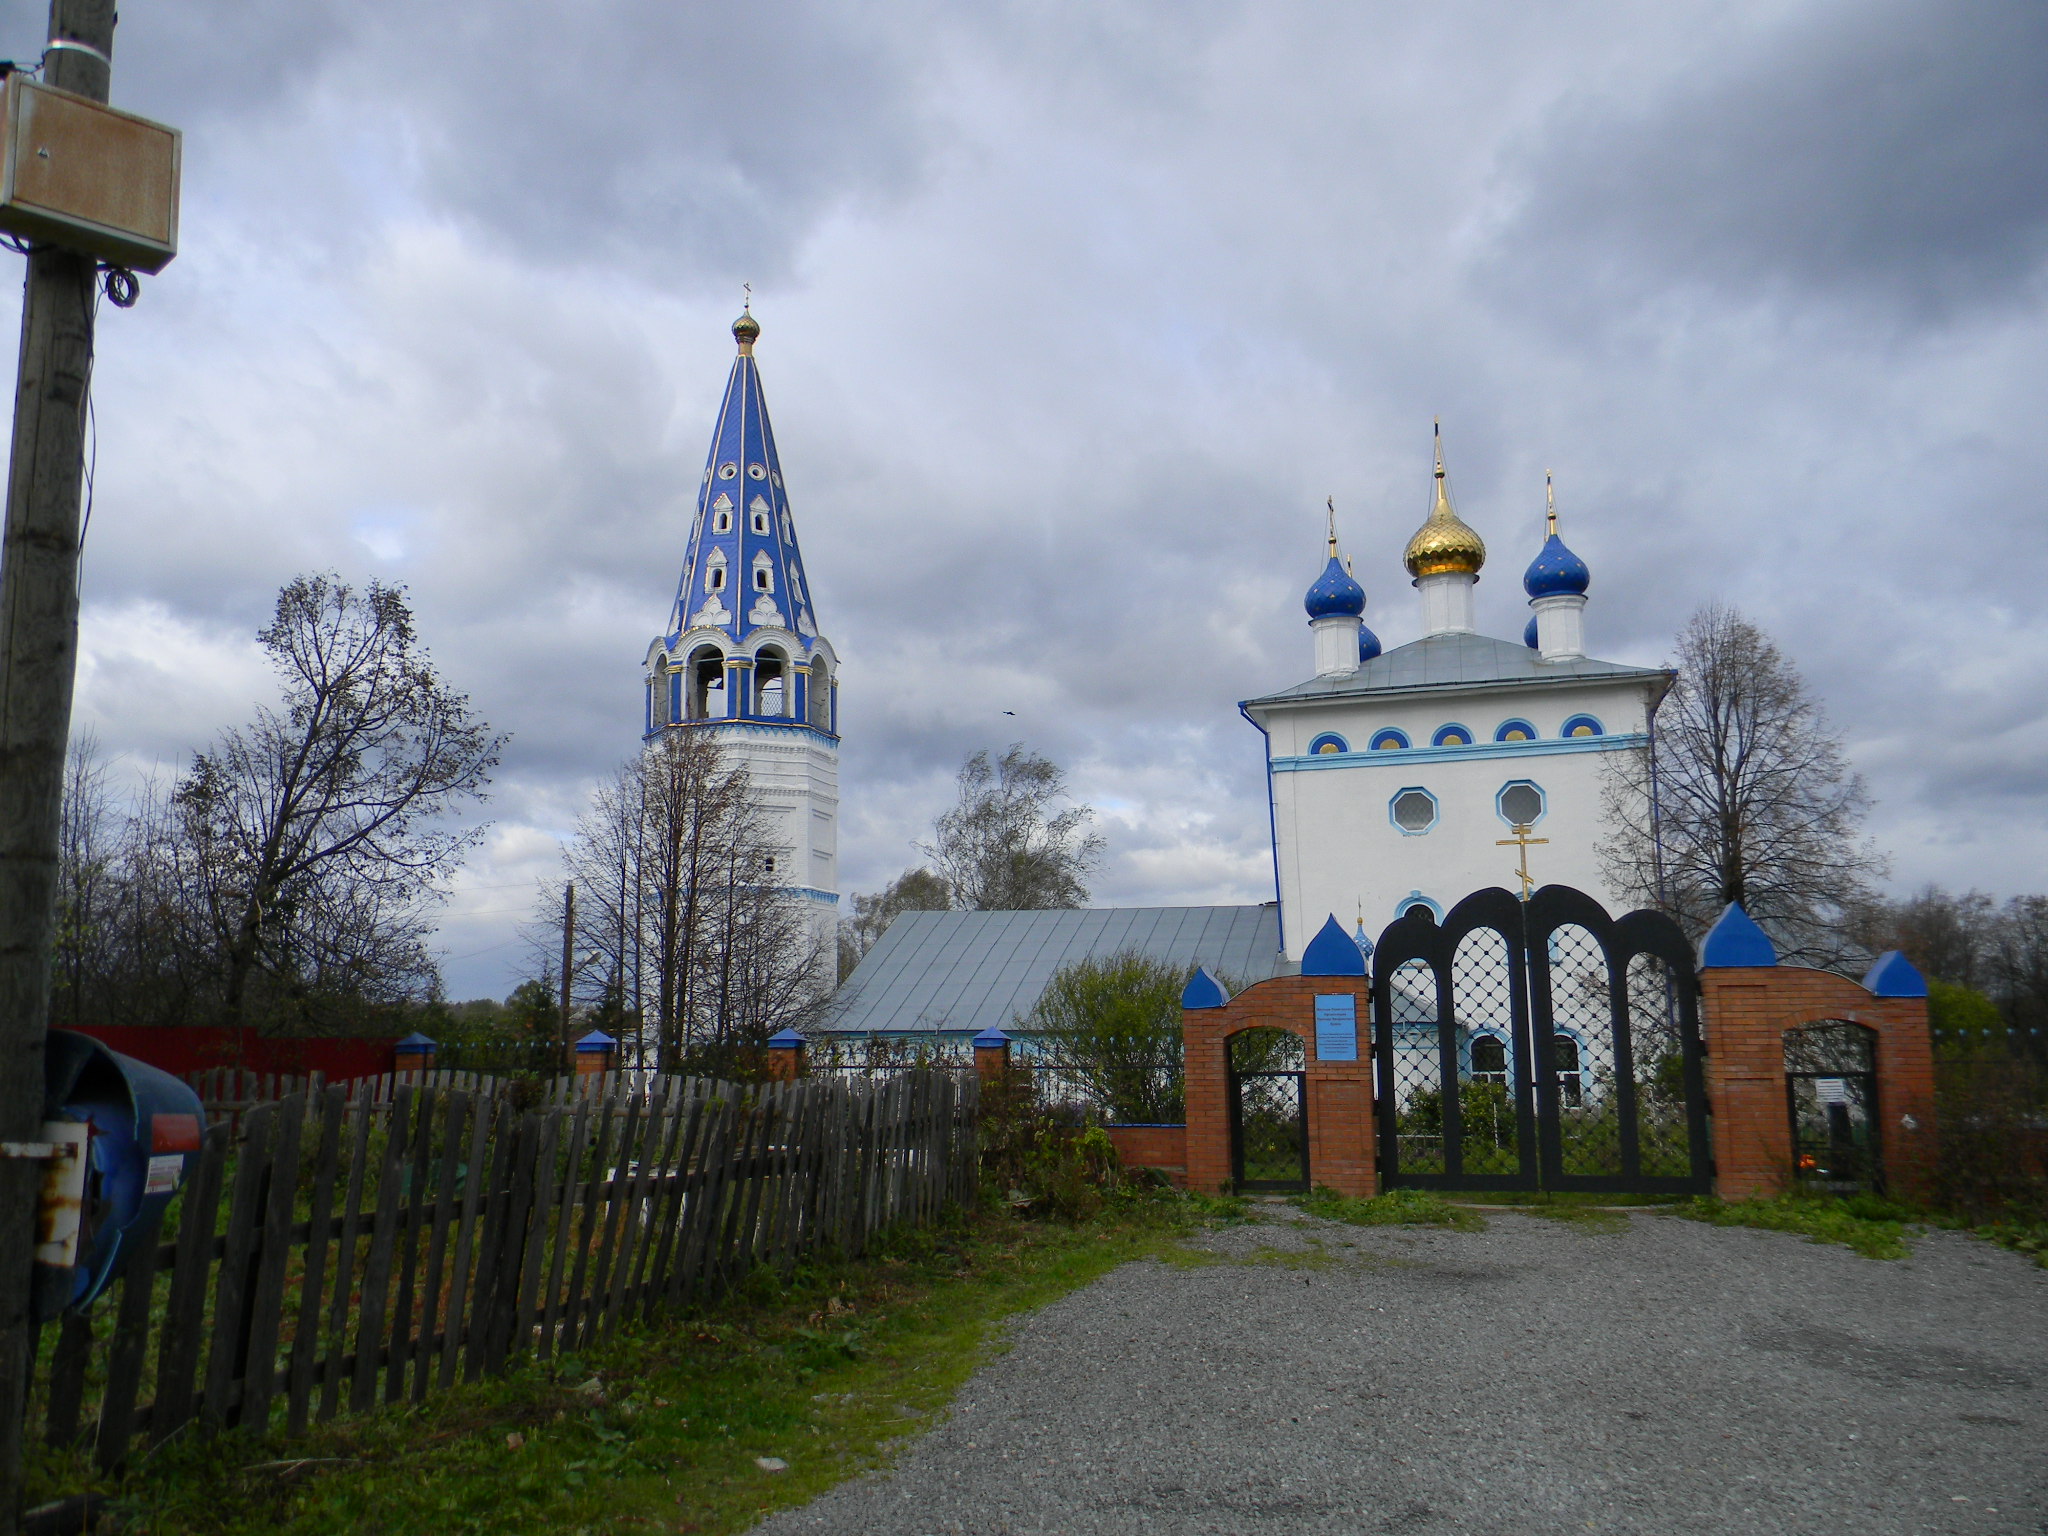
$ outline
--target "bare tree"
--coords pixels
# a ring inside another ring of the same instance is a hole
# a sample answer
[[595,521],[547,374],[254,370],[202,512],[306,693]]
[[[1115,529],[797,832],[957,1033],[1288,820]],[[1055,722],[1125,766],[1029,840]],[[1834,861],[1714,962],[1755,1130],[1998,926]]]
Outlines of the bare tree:
[[445,818],[482,796],[505,740],[472,714],[466,697],[447,687],[418,643],[403,590],[373,581],[360,591],[324,574],[295,579],[280,591],[272,621],[258,636],[284,681],[284,701],[197,755],[171,797],[183,885],[199,899],[217,972],[220,1011],[233,1024],[252,1023],[257,989],[272,1011],[329,992],[375,995],[414,990],[432,976],[423,906],[483,830],[453,828]]
[[963,910],[1077,909],[1088,901],[1087,876],[1100,861],[1104,840],[1086,829],[1095,816],[1091,807],[1075,804],[1056,811],[1056,803],[1068,797],[1064,772],[1049,760],[1014,743],[997,759],[984,750],[968,758],[959,772],[957,804],[936,819],[932,843],[918,845],[950,890],[954,906]]
[[[805,1022],[822,1000],[819,947],[803,896],[778,882],[777,849],[767,837],[745,768],[730,764],[708,733],[667,731],[599,786],[564,859],[578,892],[576,953],[590,958],[571,983],[579,1004],[652,1029],[654,1058],[668,1068],[684,1062],[712,1072],[744,1069],[745,1056],[782,1028]],[[531,937],[539,959],[560,942],[559,897],[548,891]]]
[[1674,685],[1658,711],[1651,752],[1615,755],[1604,796],[1612,833],[1599,849],[1608,879],[1631,898],[1661,905],[1699,936],[1731,901],[1773,933],[1785,958],[1817,965],[1838,963],[1859,950],[1850,932],[1851,916],[1870,902],[1886,861],[1860,834],[1869,799],[1862,780],[1847,767],[1840,742],[1797,670],[1762,631],[1734,609],[1710,604],[1694,614],[1678,637]]
[[53,949],[54,968],[51,1025],[75,1028],[106,1012],[105,983],[114,967],[121,889],[122,824],[108,784],[108,771],[95,734],[87,730],[72,742],[66,764],[60,824],[57,918]]

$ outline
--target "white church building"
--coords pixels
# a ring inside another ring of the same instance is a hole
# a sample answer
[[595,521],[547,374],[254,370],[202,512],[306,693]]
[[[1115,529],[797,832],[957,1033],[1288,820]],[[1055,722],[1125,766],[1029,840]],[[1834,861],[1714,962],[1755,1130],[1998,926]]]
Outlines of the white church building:
[[1655,709],[1673,680],[1671,672],[1598,660],[1585,653],[1589,567],[1561,541],[1553,503],[1546,538],[1522,577],[1532,617],[1519,641],[1478,634],[1473,594],[1486,560],[1485,542],[1455,511],[1438,437],[1432,508],[1405,548],[1404,562],[1420,598],[1421,635],[1388,651],[1364,621],[1366,593],[1339,551],[1333,513],[1324,567],[1305,595],[1315,675],[1291,687],[1240,703],[1239,710],[1264,736],[1276,901],[1256,905],[1014,913],[904,913],[860,963],[822,1023],[822,1032],[855,1036],[960,1039],[987,1028],[1014,1029],[1062,965],[1131,948],[1176,965],[1204,964],[1241,985],[1298,970],[1303,952],[1332,916],[1365,947],[1401,914],[1419,903],[1440,917],[1466,894],[1488,887],[1574,885],[1615,912],[1628,906],[1604,881],[1595,849],[1604,835],[1603,789],[1614,754],[1647,752]]
[[1594,850],[1604,834],[1603,770],[1613,754],[1648,750],[1652,718],[1673,674],[1593,659],[1585,651],[1584,618],[1591,573],[1559,537],[1554,500],[1548,510],[1548,536],[1522,578],[1532,615],[1520,643],[1483,636],[1474,627],[1474,589],[1486,560],[1485,543],[1454,511],[1438,437],[1432,510],[1406,546],[1404,563],[1421,598],[1422,635],[1389,651],[1365,624],[1366,593],[1339,552],[1333,514],[1325,569],[1305,594],[1316,675],[1292,687],[1241,703],[1240,710],[1264,735],[1282,946],[1293,962],[1330,915],[1372,937],[1412,905],[1425,905],[1439,916],[1471,891],[1494,885],[1520,891],[1524,870],[1535,884],[1574,885],[1615,911],[1625,907],[1607,887]]

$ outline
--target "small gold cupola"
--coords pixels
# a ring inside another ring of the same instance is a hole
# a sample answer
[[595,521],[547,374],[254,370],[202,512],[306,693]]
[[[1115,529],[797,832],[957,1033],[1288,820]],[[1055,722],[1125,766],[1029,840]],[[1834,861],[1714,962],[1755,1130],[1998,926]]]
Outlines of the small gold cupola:
[[1456,515],[1448,494],[1439,423],[1435,443],[1435,501],[1430,515],[1408,543],[1404,557],[1405,566],[1416,580],[1435,575],[1458,574],[1476,577],[1486,558],[1485,544],[1479,535]]

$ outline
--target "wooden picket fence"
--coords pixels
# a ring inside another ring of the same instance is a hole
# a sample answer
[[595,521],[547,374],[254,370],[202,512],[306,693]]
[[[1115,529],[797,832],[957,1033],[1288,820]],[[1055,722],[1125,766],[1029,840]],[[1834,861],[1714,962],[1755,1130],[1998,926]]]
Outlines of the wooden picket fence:
[[526,1110],[488,1090],[399,1081],[386,1098],[335,1084],[244,1110],[239,1131],[211,1124],[163,1235],[129,1246],[110,1290],[90,1309],[43,1330],[28,1426],[64,1458],[117,1467],[136,1444],[239,1426],[289,1428],[403,1401],[503,1370],[516,1355],[584,1349],[632,1320],[712,1296],[763,1263],[786,1268],[813,1251],[859,1254],[875,1234],[973,1201],[977,1182],[976,1084],[949,1074],[913,1073],[870,1086],[823,1079],[751,1087],[671,1077]]

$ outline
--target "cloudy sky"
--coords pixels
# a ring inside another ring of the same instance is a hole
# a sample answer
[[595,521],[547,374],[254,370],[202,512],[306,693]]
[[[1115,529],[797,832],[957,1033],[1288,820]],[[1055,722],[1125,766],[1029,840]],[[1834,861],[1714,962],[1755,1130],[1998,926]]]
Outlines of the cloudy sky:
[[[1430,418],[1441,415],[1461,510],[1494,550],[1479,596],[1482,628],[1515,637],[1550,466],[1570,541],[1594,569],[1590,648],[1614,660],[1656,662],[1696,604],[1733,602],[1769,629],[1818,688],[1873,789],[1897,884],[2048,888],[2048,518],[2048,11],[2032,0],[1667,0],[1625,3],[783,3],[128,0],[116,46],[114,100],[185,129],[182,254],[129,313],[102,313],[79,717],[132,772],[171,768],[270,689],[253,637],[280,582],[312,568],[405,582],[441,667],[513,741],[441,933],[452,995],[503,994],[519,977],[518,927],[594,777],[635,747],[641,654],[668,612],[741,290],[754,284],[762,369],[821,623],[844,657],[842,887],[871,890],[904,868],[965,753],[1017,737],[1066,764],[1110,842],[1098,901],[1180,903],[1270,898],[1258,739],[1232,706],[1310,671],[1300,593],[1318,569],[1323,498],[1334,495],[1377,630],[1393,645],[1419,630],[1399,552],[1428,505]],[[5,0],[0,52],[36,57],[45,6]]]

